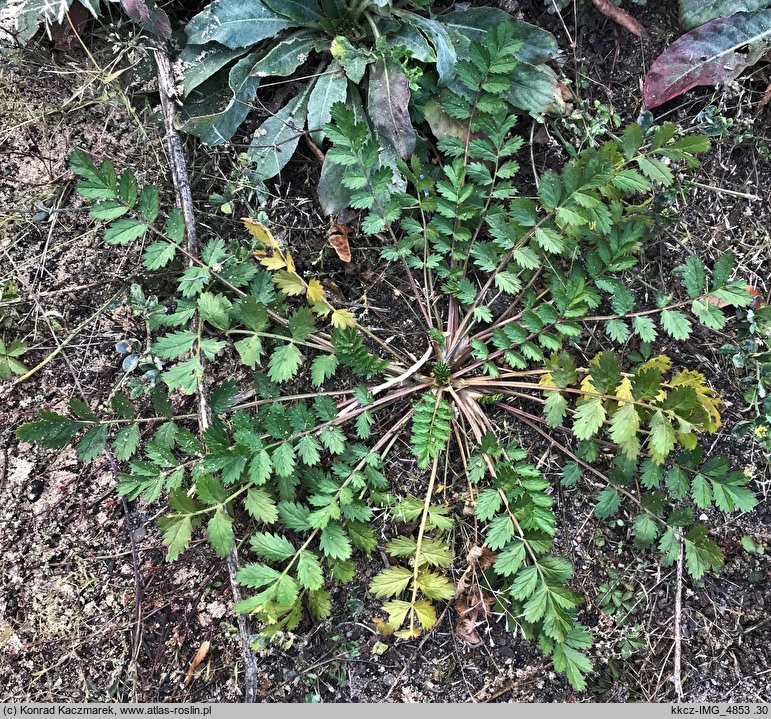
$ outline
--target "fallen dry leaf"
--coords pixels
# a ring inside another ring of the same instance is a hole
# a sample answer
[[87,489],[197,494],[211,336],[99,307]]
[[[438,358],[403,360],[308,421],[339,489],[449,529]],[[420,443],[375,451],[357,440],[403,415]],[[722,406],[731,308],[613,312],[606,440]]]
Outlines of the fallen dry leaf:
[[332,246],[340,260],[347,263],[351,261],[351,253],[349,241],[349,235],[350,229],[347,225],[331,222],[327,237],[328,242]]
[[492,612],[492,608],[495,602],[495,598],[484,593],[478,585],[472,585],[466,594],[456,598],[453,605],[458,615],[456,622],[455,629],[457,636],[471,646],[476,647],[480,646],[483,642],[476,629],[479,620],[489,618]]
[[210,648],[210,642],[207,640],[202,643],[192,660],[186,674],[185,681],[184,679],[183,687],[187,688],[191,682],[195,671],[207,655]]
[[[754,298],[753,307],[756,307],[763,304],[762,295],[762,291],[758,287],[750,285],[746,285],[747,292]],[[705,298],[708,302],[722,309],[729,304],[727,302],[713,295],[709,295]]]
[[648,36],[648,31],[632,16],[627,12],[613,3],[612,0],[592,0],[595,7],[601,13],[637,36],[643,38]]

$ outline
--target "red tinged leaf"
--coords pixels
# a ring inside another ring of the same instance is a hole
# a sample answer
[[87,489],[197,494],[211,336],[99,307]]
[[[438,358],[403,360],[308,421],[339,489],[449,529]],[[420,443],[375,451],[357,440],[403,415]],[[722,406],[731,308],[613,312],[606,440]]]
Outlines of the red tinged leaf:
[[377,131],[392,143],[400,156],[404,159],[408,159],[414,151],[416,140],[416,133],[410,118],[408,108],[410,97],[409,80],[398,63],[392,60],[381,59],[371,66],[369,72],[368,104],[367,111]]
[[66,52],[71,50],[79,45],[78,38],[81,34],[86,22],[89,18],[89,14],[85,7],[76,0],[70,7],[68,11],[69,21],[65,17],[62,23],[52,28],[51,35],[54,42],[54,48],[58,51]]
[[697,86],[715,85],[733,80],[745,69],[753,65],[771,49],[771,9],[749,13],[738,13],[730,17],[713,20],[682,36],[664,51],[653,64],[645,79],[644,88],[644,103],[647,108],[656,107]]
[[147,31],[168,39],[171,38],[171,27],[169,19],[165,12],[156,6],[154,0],[121,0],[121,4],[124,10],[131,19],[142,26]]

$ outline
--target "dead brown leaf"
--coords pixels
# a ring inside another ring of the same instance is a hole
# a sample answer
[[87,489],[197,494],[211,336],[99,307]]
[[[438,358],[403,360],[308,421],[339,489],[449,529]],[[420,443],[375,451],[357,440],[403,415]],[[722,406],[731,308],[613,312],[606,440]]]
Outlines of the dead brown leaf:
[[195,671],[200,664],[201,664],[207,655],[210,648],[210,642],[207,640],[202,643],[192,660],[187,671],[183,686],[183,687],[187,688],[191,682]]
[[347,263],[351,261],[351,253],[349,239],[350,228],[347,225],[331,222],[327,237],[328,242],[332,246],[340,260]]
[[482,645],[482,640],[477,631],[476,627],[480,620],[486,620],[491,616],[495,598],[484,593],[477,584],[471,586],[464,595],[457,597],[453,605],[458,616],[456,621],[455,630],[458,637],[474,648]]
[[634,17],[624,10],[613,3],[612,0],[591,0],[598,11],[635,35],[642,38],[647,37],[649,33]]

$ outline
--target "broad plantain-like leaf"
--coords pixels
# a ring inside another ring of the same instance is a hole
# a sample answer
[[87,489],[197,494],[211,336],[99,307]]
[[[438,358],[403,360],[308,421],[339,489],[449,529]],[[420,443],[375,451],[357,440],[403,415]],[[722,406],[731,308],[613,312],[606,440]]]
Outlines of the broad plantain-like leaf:
[[482,43],[486,42],[488,32],[504,22],[512,27],[514,40],[523,44],[516,54],[517,59],[522,62],[535,64],[545,62],[555,58],[558,51],[557,39],[549,32],[529,23],[514,20],[511,15],[501,9],[490,7],[469,7],[463,10],[458,10],[441,15],[438,19],[447,27],[457,32],[472,41]]
[[310,95],[308,105],[307,123],[313,139],[319,142],[324,139],[325,135],[322,128],[331,120],[331,106],[337,102],[345,102],[347,95],[347,89],[348,81],[341,67],[337,61],[333,61],[326,69],[325,74],[318,78]]
[[521,62],[512,71],[510,76],[511,84],[511,89],[505,98],[513,105],[535,116],[550,113],[563,114],[566,107],[557,75],[551,68],[543,64],[537,65]]
[[646,77],[644,85],[644,103],[647,108],[656,107],[697,86],[714,85],[732,80],[748,67],[752,66],[771,49],[771,9],[748,13],[739,13],[727,18],[719,18],[697,28],[679,38],[656,59]]
[[771,6],[771,0],[679,0],[679,13],[680,23],[684,29],[689,30],[706,23],[717,18],[724,18],[739,12],[750,12]]
[[244,54],[244,49],[231,49],[217,43],[210,43],[206,45],[188,44],[181,52],[179,58],[185,66],[183,84],[185,98],[197,87],[214,75],[232,60]]
[[417,136],[409,115],[408,107],[410,98],[409,80],[397,62],[383,57],[369,68],[368,113],[377,131],[390,141],[403,159],[408,159],[414,151]]
[[429,62],[433,61],[435,56],[433,51],[425,38],[416,27],[410,24],[405,24],[396,31],[389,32],[386,39],[390,48],[398,46],[406,47],[412,54],[412,58],[420,62]]
[[165,12],[156,6],[154,0],[121,0],[121,5],[128,16],[135,22],[139,24],[146,30],[151,33],[167,39],[171,39],[172,33],[169,19]]
[[291,158],[299,142],[306,120],[308,100],[313,85],[311,84],[302,92],[293,98],[273,116],[267,119],[256,132],[247,154],[255,166],[251,177],[256,181],[267,179],[279,174]]
[[291,34],[276,44],[261,58],[257,61],[252,70],[251,74],[259,77],[276,76],[286,77],[294,73],[307,58],[309,53],[319,40],[318,34],[303,30]]
[[326,159],[322,166],[317,188],[319,202],[325,215],[332,216],[349,207],[352,195],[351,191],[343,185],[342,180],[348,169],[344,166],[336,164]]
[[263,0],[263,4],[273,11],[294,21],[299,24],[314,23],[322,19],[322,15],[321,10],[316,0]]
[[203,11],[194,17],[185,28],[190,43],[199,45],[214,41],[231,48],[249,47],[262,40],[273,37],[283,30],[296,26],[296,22],[274,12],[258,0],[246,3],[239,0],[216,0]]
[[204,82],[191,91],[182,109],[183,122],[180,129],[198,137],[205,143],[213,146],[228,141],[247,116],[251,108],[252,103],[261,79],[250,74],[257,58],[256,54],[250,54],[243,58],[230,69],[226,86],[220,86],[218,75]]
[[437,72],[441,85],[447,85],[455,76],[455,66],[457,62],[457,53],[452,39],[457,39],[457,33],[450,33],[444,24],[436,20],[426,18],[414,13],[405,12],[401,15],[406,21],[418,27],[429,39],[435,50]]

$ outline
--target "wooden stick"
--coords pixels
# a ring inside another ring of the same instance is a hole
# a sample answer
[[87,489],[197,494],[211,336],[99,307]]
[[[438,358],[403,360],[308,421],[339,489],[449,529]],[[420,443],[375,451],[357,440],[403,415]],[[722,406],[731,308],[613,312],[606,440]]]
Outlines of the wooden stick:
[[674,633],[674,656],[673,679],[678,701],[682,702],[684,698],[681,673],[682,671],[682,656],[681,652],[682,636],[682,603],[683,569],[684,541],[680,536],[677,564],[676,580],[677,582],[675,600]]
[[[199,253],[199,245],[191,190],[181,138],[174,124],[176,109],[173,99],[176,95],[171,67],[167,54],[163,49],[156,47],[154,51],[166,140],[176,198],[183,215],[186,231],[186,247],[189,267],[193,265],[193,258],[197,258]],[[249,637],[250,633],[246,615],[238,614],[237,621],[241,640],[245,671],[244,686],[244,703],[254,703],[257,699],[257,666],[256,655],[251,649]],[[211,424],[212,416],[205,380],[203,376],[198,384],[196,393],[199,428],[202,434]],[[241,593],[236,577],[239,567],[237,550],[234,546],[226,559],[234,603],[241,601]],[[198,320],[195,316],[191,322],[191,331],[198,331]],[[201,357],[202,367],[205,360]]]

